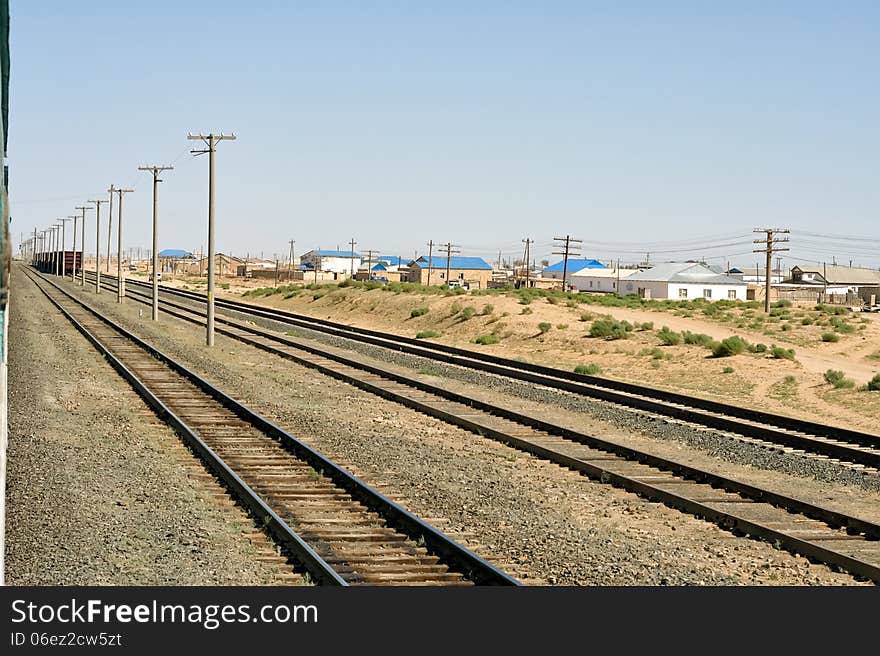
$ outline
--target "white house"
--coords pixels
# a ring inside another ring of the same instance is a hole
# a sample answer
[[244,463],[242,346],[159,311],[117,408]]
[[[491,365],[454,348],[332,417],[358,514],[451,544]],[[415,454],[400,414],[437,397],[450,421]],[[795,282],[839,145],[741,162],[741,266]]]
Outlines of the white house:
[[325,272],[330,272],[351,275],[358,270],[361,264],[361,256],[357,252],[333,250],[324,250],[316,249],[303,254],[300,258],[301,265],[307,265],[310,270],[315,270]]
[[716,273],[703,264],[695,263],[661,263],[643,271],[636,272],[621,281],[621,291],[623,295],[636,294],[643,298],[682,300],[692,300],[700,297],[711,301],[724,300],[746,300],[747,283],[734,277]]
[[585,268],[571,275],[570,282],[574,290],[582,292],[609,292],[613,293],[617,291],[618,280],[622,282],[627,278],[638,272],[638,269],[604,268]]
[[562,280],[564,272],[567,284],[572,284],[571,278],[574,273],[582,271],[585,269],[604,269],[606,266],[599,261],[594,259],[577,259],[571,258],[566,262],[563,260],[544,268],[541,277],[548,279]]

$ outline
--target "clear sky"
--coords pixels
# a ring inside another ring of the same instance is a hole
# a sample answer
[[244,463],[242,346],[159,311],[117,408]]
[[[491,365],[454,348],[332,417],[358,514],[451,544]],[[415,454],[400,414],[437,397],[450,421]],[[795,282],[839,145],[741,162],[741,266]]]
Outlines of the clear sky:
[[[463,253],[492,259],[521,252],[521,238],[534,238],[537,258],[548,256],[552,237],[569,233],[584,240],[583,256],[666,259],[703,256],[753,265],[751,228],[774,225],[792,227],[793,256],[880,265],[880,130],[880,2],[860,2],[673,2],[363,1],[335,2],[188,0],[115,1],[11,0],[12,59],[9,161],[13,237],[48,225],[113,184],[136,187],[125,199],[126,246],[150,244],[151,183],[137,165],[174,163],[160,188],[160,248],[200,249],[206,241],[208,159],[190,157],[187,131],[234,131],[239,140],[220,144],[217,155],[217,248],[237,255],[285,253],[287,239],[296,239],[297,254],[314,247],[337,248],[356,238],[359,248],[407,255],[426,251],[427,240],[460,243]],[[822,235],[868,237],[862,238],[824,242]],[[94,250],[92,218],[86,250]]]

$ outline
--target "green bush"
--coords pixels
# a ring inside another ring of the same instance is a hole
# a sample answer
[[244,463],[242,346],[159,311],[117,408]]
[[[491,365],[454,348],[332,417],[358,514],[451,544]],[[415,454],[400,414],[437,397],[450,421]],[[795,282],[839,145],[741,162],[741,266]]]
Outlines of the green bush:
[[771,308],[787,308],[792,306],[792,301],[785,299],[781,299],[771,304]]
[[733,373],[734,373],[734,368],[729,366],[725,366],[722,370],[722,373],[726,374]]
[[584,312],[580,314],[579,321],[586,322],[586,321],[590,321],[594,319],[596,315],[594,313],[590,312]]
[[491,315],[494,311],[494,306],[490,304],[485,304],[487,305],[484,305],[481,311],[481,315],[486,316]]
[[843,371],[828,369],[824,374],[825,381],[833,385],[837,389],[852,389],[855,385],[855,381],[846,378]]
[[826,342],[838,342],[840,339],[839,335],[833,332],[824,332],[821,336],[821,341]]
[[654,326],[653,320],[649,322],[643,322],[640,324],[635,324],[634,327],[637,330],[642,331],[646,331],[653,330]]
[[498,344],[501,340],[501,337],[495,334],[488,334],[486,335],[482,335],[478,337],[474,340],[476,344],[484,345]]
[[597,338],[603,338],[611,340],[628,338],[628,332],[633,330],[633,325],[626,321],[620,321],[612,319],[600,319],[593,322],[589,334],[590,337]]
[[416,334],[416,339],[426,339],[439,337],[440,333],[436,331],[432,330],[425,330],[427,331],[422,331]]
[[549,331],[553,325],[548,322],[542,322],[538,324],[538,327],[541,333],[545,333]]
[[681,343],[682,339],[680,334],[671,330],[667,326],[663,326],[657,333],[657,336],[664,345],[675,346]]
[[867,383],[866,388],[869,391],[880,391],[880,374],[877,374]]
[[717,358],[734,356],[742,353],[748,349],[748,342],[738,336],[732,336],[712,345],[713,356]]
[[523,307],[520,314],[524,315],[528,315],[533,313],[533,312],[532,308],[528,307]]
[[682,331],[682,337],[685,344],[696,345],[706,347],[710,347],[714,341],[710,336],[705,334],[693,333],[689,331]]
[[418,308],[412,309],[410,314],[411,318],[414,318],[426,315],[429,311],[429,308],[425,307]]
[[587,365],[579,365],[575,367],[574,372],[575,373],[583,375],[596,375],[602,372],[601,366],[592,363]]
[[460,313],[462,320],[468,320],[472,318],[476,313],[476,309],[470,306],[467,306],[462,309]]
[[568,328],[568,324],[562,323],[558,323],[556,327],[558,330],[565,330]]
[[756,353],[766,353],[768,349],[767,345],[762,343],[756,343],[753,348],[750,348],[750,350]]
[[795,353],[793,349],[787,349],[774,345],[772,345],[770,351],[773,358],[780,359],[795,360]]

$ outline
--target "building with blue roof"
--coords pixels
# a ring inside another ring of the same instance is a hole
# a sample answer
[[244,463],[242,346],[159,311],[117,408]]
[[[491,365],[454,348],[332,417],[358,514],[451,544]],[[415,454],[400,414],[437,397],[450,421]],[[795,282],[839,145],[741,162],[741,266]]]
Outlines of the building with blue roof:
[[447,258],[443,256],[434,256],[430,258],[423,256],[409,262],[409,268],[408,281],[426,285],[435,285],[458,284],[474,289],[486,289],[492,278],[493,269],[486,261],[479,257],[458,256]]
[[562,260],[544,268],[542,272],[542,277],[548,279],[562,280],[564,268],[565,270],[565,278],[567,284],[571,285],[571,276],[576,273],[589,269],[608,269],[603,263],[594,259],[579,259],[569,258],[567,264]]
[[194,259],[194,256],[192,252],[187,251],[179,249],[166,249],[159,252],[158,255],[160,258],[177,259]]

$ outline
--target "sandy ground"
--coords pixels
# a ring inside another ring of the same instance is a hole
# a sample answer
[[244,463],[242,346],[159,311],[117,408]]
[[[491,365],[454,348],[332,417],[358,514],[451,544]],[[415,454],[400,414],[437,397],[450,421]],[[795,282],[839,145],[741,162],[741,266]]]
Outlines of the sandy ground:
[[142,311],[145,306],[129,301],[119,307],[109,295],[77,290],[90,302],[95,303],[162,349],[339,462],[358,473],[421,516],[435,518],[442,528],[463,539],[477,552],[506,564],[516,575],[534,581],[567,584],[850,584],[853,580],[759,542],[737,538],[715,526],[581,476],[441,422],[220,335],[213,350],[203,346],[203,332],[190,324],[165,316],[153,324]]
[[12,284],[9,365],[9,431],[6,554],[7,582],[12,585],[244,585],[300,582],[260,536],[254,537],[255,528],[245,514],[236,508],[213,479],[203,480],[204,470],[120,377],[21,272],[15,270]]

